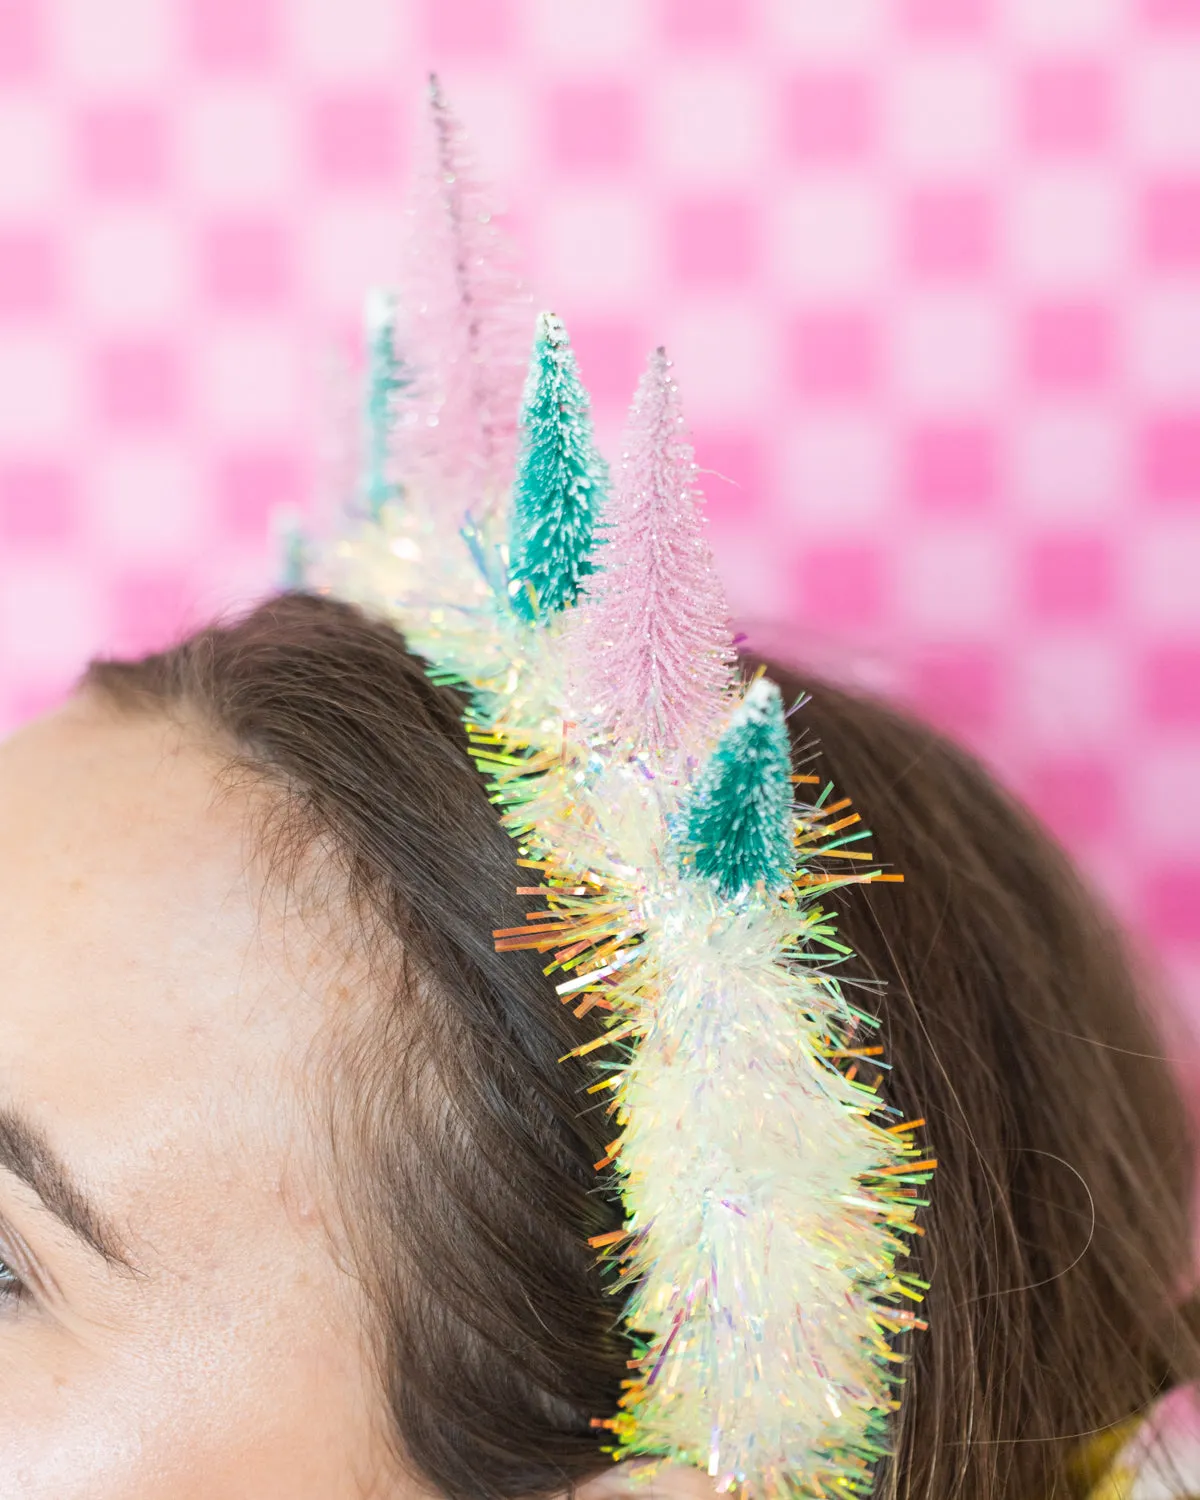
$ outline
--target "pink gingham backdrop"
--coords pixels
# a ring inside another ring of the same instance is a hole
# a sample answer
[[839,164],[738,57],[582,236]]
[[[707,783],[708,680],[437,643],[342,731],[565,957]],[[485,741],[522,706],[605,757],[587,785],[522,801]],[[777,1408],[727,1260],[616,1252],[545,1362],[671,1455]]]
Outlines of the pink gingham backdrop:
[[328,351],[349,325],[364,287],[391,275],[422,74],[435,65],[507,201],[540,298],[568,319],[610,443],[647,348],[667,342],[694,423],[720,561],[741,618],[828,669],[907,700],[972,745],[1042,812],[1161,960],[1172,985],[1200,1011],[1200,0],[0,0],[0,717],[9,724],[56,698],[90,652],[144,648],[272,581],[271,512],[321,496],[331,392]]

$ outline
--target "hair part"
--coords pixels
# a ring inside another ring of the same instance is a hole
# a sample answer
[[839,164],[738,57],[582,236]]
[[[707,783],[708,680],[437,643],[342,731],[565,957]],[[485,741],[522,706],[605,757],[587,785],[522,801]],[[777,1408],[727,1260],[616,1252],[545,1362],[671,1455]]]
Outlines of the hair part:
[[[592,1423],[614,1412],[630,1349],[587,1240],[621,1226],[613,1181],[594,1172],[607,1132],[583,1062],[559,1060],[599,1025],[564,1012],[534,953],[495,954],[492,930],[524,921],[513,849],[468,755],[460,694],[431,682],[396,630],[341,602],[288,593],[140,662],[94,662],[84,686],[130,712],[187,711],[228,745],[231,761],[274,788],[291,842],[341,866],[337,883],[355,920],[346,942],[371,956],[370,1002],[338,1036],[329,1119],[341,1204],[371,1310],[371,1338],[397,1459],[452,1500],[552,1495],[605,1468],[604,1436]],[[858,955],[845,977],[863,982],[860,1004],[879,1013],[890,1062],[886,1098],[915,1118],[940,1162],[910,1268],[929,1282],[928,1331],[910,1340],[907,1382],[874,1493],[899,1500],[1025,1500],[1074,1493],[1068,1460],[1083,1439],[1141,1410],[1171,1383],[1200,1373],[1197,1344],[1179,1302],[1190,1273],[1192,1146],[1187,1118],[1119,936],[1046,833],[962,750],[895,709],[809,679],[812,700],[791,723],[873,828],[876,853],[906,875],[904,886],[855,887],[840,894],[839,930]],[[770,665],[786,696],[800,696],[795,675]]]

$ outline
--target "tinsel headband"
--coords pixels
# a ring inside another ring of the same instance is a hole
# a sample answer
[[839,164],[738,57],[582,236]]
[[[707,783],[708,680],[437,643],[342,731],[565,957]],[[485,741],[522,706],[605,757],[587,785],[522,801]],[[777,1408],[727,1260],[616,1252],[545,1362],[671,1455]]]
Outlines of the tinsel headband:
[[563,323],[545,312],[536,320],[532,362],[524,369],[532,314],[485,196],[471,175],[461,133],[434,81],[429,106],[430,166],[413,207],[410,261],[397,294],[373,294],[367,305],[363,462],[355,499],[339,535],[310,559],[310,583],[387,614],[437,677],[467,691],[472,753],[515,844],[533,908],[522,926],[495,931],[498,949],[533,949],[576,1016],[600,1009],[606,1027],[575,1050],[595,1064],[592,1088],[612,1118],[612,1140],[596,1168],[621,1192],[625,1226],[592,1245],[609,1266],[635,1353],[618,1412],[595,1414],[615,1457],[660,1457],[705,1468],[720,1487],[753,1496],[867,1494],[899,1394],[903,1346],[917,1320],[922,1288],[902,1267],[931,1166],[914,1143],[919,1122],[896,1118],[880,1093],[876,1021],[852,1003],[836,974],[849,955],[823,902],[841,885],[894,878],[873,865],[857,815],[814,775],[794,774],[781,692],[767,677],[739,678],[726,606],[705,536],[698,477],[668,356],[655,349],[638,386],[615,479],[594,443],[587,397]]

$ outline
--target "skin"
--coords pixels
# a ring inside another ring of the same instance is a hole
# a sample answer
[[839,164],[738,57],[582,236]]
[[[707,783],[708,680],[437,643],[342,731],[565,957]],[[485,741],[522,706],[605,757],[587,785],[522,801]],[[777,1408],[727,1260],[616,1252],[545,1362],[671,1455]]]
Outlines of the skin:
[[62,1224],[11,1170],[0,1170],[0,1496],[37,1500],[308,1500],[412,1493],[401,1480],[387,1482],[353,1279],[342,1266],[330,1235],[320,1147],[304,1107],[335,981],[321,938],[295,908],[265,890],[249,848],[248,793],[220,793],[217,757],[176,725],[128,717],[81,698],[0,745],[0,939],[5,981],[0,997],[0,1111],[36,1130],[107,1225],[126,1264],[105,1257]]
[[[195,727],[118,712],[84,695],[0,744],[0,1125],[0,1497],[45,1500],[401,1500],[428,1492],[396,1467],[384,1438],[385,1418],[362,1339],[361,1290],[344,1254],[327,1177],[329,1153],[315,1126],[334,1012],[345,1012],[355,985],[338,933],[263,878],[250,790],[230,788],[224,758]],[[618,1464],[577,1489],[580,1500],[712,1500],[706,1475],[674,1467],[635,1484],[632,1467]]]

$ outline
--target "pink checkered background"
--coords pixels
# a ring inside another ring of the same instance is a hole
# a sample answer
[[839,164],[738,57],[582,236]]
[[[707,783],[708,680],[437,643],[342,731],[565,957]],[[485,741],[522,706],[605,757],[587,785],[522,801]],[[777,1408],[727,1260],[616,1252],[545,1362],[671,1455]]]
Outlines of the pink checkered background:
[[56,698],[92,651],[146,647],[272,581],[271,510],[321,496],[331,348],[349,325],[364,287],[391,275],[422,74],[435,65],[508,202],[540,298],[568,319],[610,443],[647,348],[667,342],[693,419],[721,564],[742,619],[825,668],[907,700],[971,744],[1043,813],[1158,956],[1174,989],[1200,1014],[1200,0],[0,0],[0,718],[10,723]]

